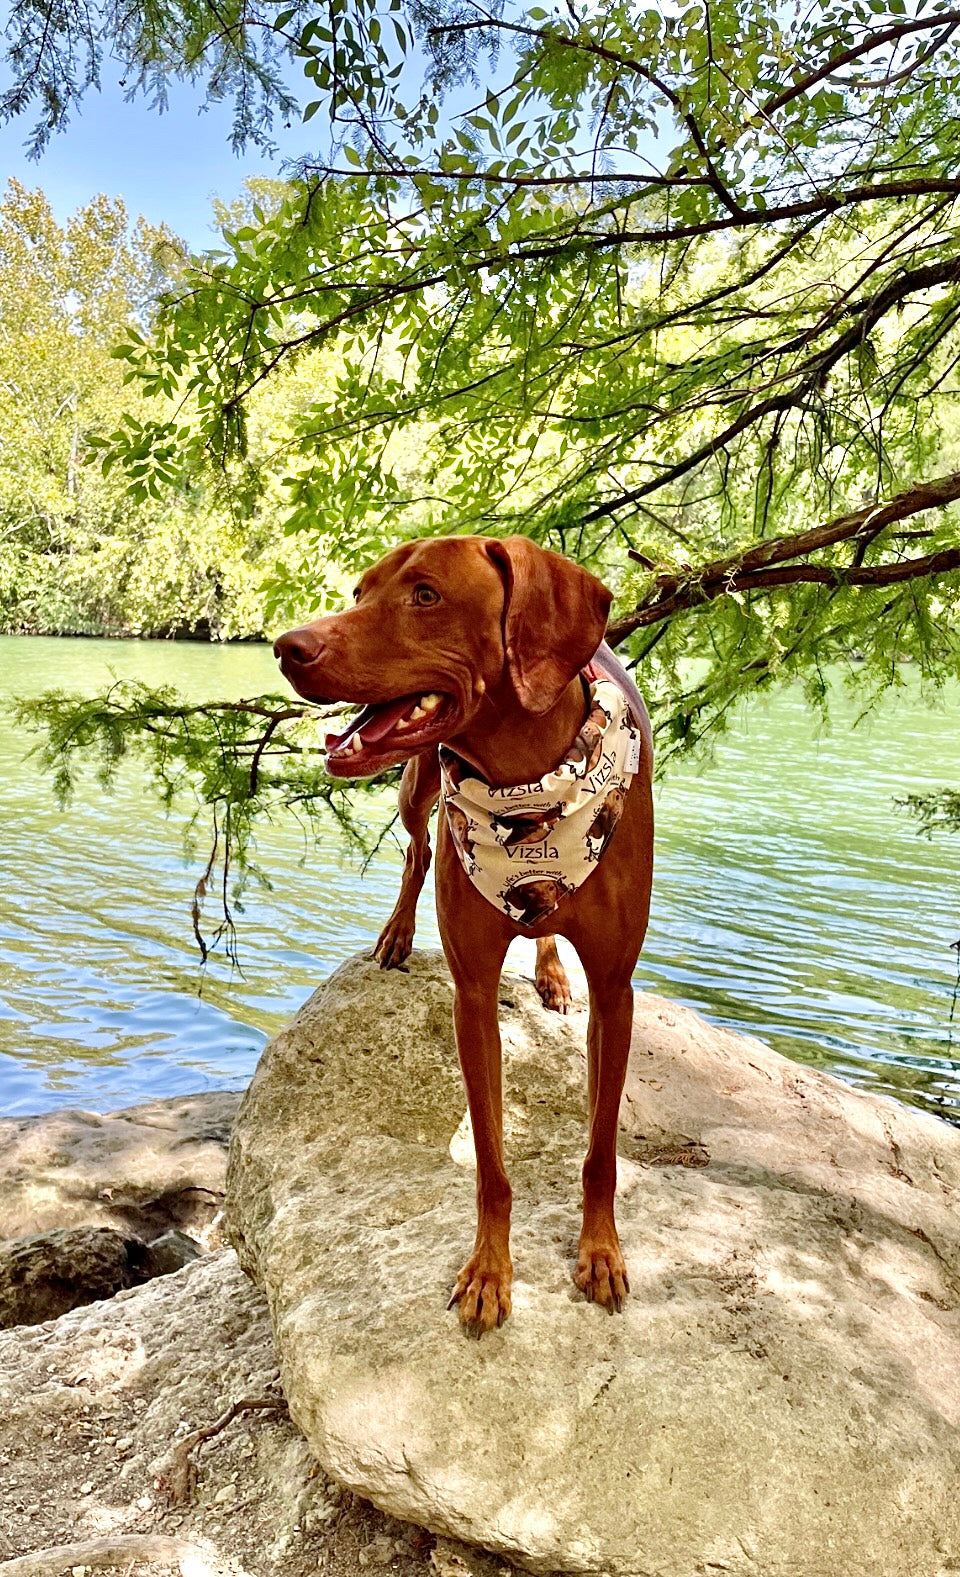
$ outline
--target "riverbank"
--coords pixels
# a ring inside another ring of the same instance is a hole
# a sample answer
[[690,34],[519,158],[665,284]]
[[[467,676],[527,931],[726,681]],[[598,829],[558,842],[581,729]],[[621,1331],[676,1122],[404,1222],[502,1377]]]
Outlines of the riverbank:
[[[372,1563],[415,1577],[429,1570],[429,1539],[401,1527],[325,1478],[285,1411],[265,1301],[240,1271],[230,1250],[224,1250],[184,1271],[36,1327],[0,1333],[0,1573],[21,1577],[67,1577],[70,1572],[135,1577],[313,1577],[319,1569],[335,1577],[354,1577]],[[175,1452],[195,1430],[213,1425],[241,1399],[274,1404],[245,1411],[195,1453],[196,1487],[174,1488]]]
[[0,637],[16,639],[33,639],[164,642],[181,642],[223,646],[266,645],[271,639],[262,631],[239,636],[222,637],[204,621],[197,625],[192,627],[174,626],[148,630],[108,627],[50,629],[38,627],[0,628]]
[[[55,1577],[77,1570],[155,1577],[184,1572],[190,1577],[306,1577],[322,1568],[336,1577],[353,1577],[369,1563],[360,1553],[370,1548],[396,1569],[395,1544],[407,1554],[405,1577],[421,1577],[432,1541],[401,1528],[322,1476],[283,1404],[267,1306],[224,1245],[221,1227],[229,1136],[241,1098],[211,1093],[160,1102],[103,1117],[71,1110],[0,1123],[0,1328],[0,1377],[0,1574],[22,1554],[26,1577]],[[193,1246],[189,1256],[150,1268],[141,1258],[140,1286],[117,1278],[117,1247],[136,1244],[155,1253],[172,1241]],[[273,1404],[249,1408],[186,1459],[183,1451],[193,1430],[209,1427],[240,1399]],[[176,1461],[189,1465],[194,1482],[176,1480]],[[47,1559],[41,1552],[64,1547],[68,1553]]]

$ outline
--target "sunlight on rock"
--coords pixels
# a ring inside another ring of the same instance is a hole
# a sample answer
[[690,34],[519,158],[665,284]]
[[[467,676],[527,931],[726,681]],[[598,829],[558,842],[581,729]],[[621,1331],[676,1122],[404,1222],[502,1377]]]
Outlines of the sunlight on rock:
[[465,1340],[446,1300],[475,1233],[472,1139],[450,1029],[451,981],[439,955],[414,954],[408,974],[384,973],[360,957],[340,968],[265,1052],[235,1129],[228,1183],[228,1222],[243,1264],[268,1294],[291,1411],[327,1471],[394,1514],[502,1554],[534,1571],[684,1577],[698,1570],[806,1574],[811,1548],[830,1548],[830,1573],[869,1577],[888,1570],[937,1577],[941,1548],[960,1540],[960,1339],[958,1335],[960,1134],[928,1117],[789,1062],[758,1042],[711,1026],[687,1009],[637,995],[631,1061],[621,1113],[618,1222],[633,1292],[615,1319],[584,1302],[571,1281],[579,1228],[579,1177],[586,1132],[585,1016],[546,1013],[531,983],[505,975],[500,990],[507,1165],[513,1189],[513,1314],[479,1343]]
[[472,1124],[469,1111],[465,1111],[448,1147],[451,1158],[457,1166],[476,1171],[476,1162]]

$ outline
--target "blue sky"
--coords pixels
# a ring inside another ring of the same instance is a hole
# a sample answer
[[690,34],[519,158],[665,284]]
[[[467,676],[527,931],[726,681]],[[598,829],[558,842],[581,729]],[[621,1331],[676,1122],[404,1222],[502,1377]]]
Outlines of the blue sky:
[[[64,131],[53,136],[39,159],[29,159],[24,146],[34,123],[29,113],[0,127],[0,190],[10,175],[32,188],[43,188],[59,222],[98,193],[123,198],[133,219],[142,214],[153,223],[167,222],[195,251],[217,244],[212,224],[212,197],[231,200],[240,192],[245,177],[257,174],[282,176],[285,163],[324,146],[326,125],[322,110],[306,127],[298,117],[287,128],[276,120],[271,133],[279,148],[274,157],[251,146],[238,157],[230,147],[231,103],[204,105],[203,87],[173,82],[169,88],[169,108],[162,113],[142,98],[127,103],[119,83],[123,68],[108,59],[103,62],[101,90],[89,90]],[[484,96],[485,86],[465,85],[452,89],[446,104],[445,118],[462,112]],[[315,91],[291,64],[288,80],[291,91],[308,99]],[[654,141],[649,138],[649,158],[656,158]],[[411,101],[413,90],[401,96]]]
[[97,193],[123,197],[133,217],[141,213],[152,222],[167,222],[196,249],[213,244],[210,197],[233,198],[249,174],[281,175],[283,160],[308,151],[322,117],[306,128],[296,120],[288,131],[275,124],[273,135],[280,145],[280,157],[272,160],[252,147],[237,158],[229,145],[231,114],[229,103],[202,109],[202,90],[175,84],[170,89],[170,107],[163,115],[140,100],[127,104],[118,83],[119,69],[104,63],[102,91],[90,91],[65,131],[53,137],[39,160],[28,159],[23,146],[32,126],[29,115],[0,127],[0,169],[4,183],[12,175],[30,188],[43,188],[59,221]]

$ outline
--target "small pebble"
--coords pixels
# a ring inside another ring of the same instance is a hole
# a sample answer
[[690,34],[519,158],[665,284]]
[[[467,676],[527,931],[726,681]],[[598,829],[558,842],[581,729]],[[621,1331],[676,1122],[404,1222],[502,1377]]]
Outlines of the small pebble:
[[80,1495],[89,1495],[94,1489],[94,1485],[93,1481],[87,1481],[80,1486]]
[[115,1449],[119,1452],[125,1452],[131,1449],[133,1444],[133,1437],[123,1437],[115,1441]]
[[337,1508],[325,1500],[317,1500],[304,1514],[305,1522],[309,1530],[319,1527],[333,1518],[336,1514]]
[[370,1565],[388,1565],[396,1556],[395,1540],[382,1534],[376,1537],[368,1544],[359,1550],[358,1555],[359,1564],[363,1567]]
[[236,1483],[231,1482],[222,1486],[216,1493],[214,1499],[214,1504],[224,1504],[230,1502],[236,1498],[238,1492]]

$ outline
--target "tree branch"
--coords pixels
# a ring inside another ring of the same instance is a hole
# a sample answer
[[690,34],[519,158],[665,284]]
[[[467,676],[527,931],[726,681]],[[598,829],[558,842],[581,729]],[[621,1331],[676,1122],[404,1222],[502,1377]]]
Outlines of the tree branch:
[[652,479],[597,506],[585,515],[584,521],[589,524],[613,514],[688,474],[694,468],[724,449],[735,438],[771,414],[785,412],[804,403],[813,387],[820,385],[826,375],[843,356],[858,348],[868,333],[891,308],[903,300],[912,291],[932,288],[960,279],[960,259],[953,258],[944,262],[897,274],[863,309],[860,315],[827,349],[812,356],[794,372],[798,382],[791,392],[771,397],[744,411],[718,435]]
[[[209,1563],[210,1551],[183,1539],[154,1534],[137,1535],[117,1535],[95,1540],[37,1550],[30,1554],[0,1563],[0,1577],[62,1577],[63,1573],[77,1567],[90,1571],[113,1570],[121,1566],[129,1569],[144,1562],[162,1563],[167,1567],[174,1565],[183,1573],[214,1572]],[[244,1577],[238,1568],[238,1577]]]
[[895,24],[866,38],[833,56],[817,69],[766,101],[761,107],[763,115],[770,115],[830,76],[838,70],[863,56],[913,33],[960,23],[960,10],[948,10]]
[[934,574],[945,574],[960,568],[960,549],[947,549],[922,557],[881,565],[854,567],[786,563],[824,548],[866,534],[873,537],[890,524],[931,508],[940,508],[960,498],[960,470],[941,478],[918,484],[884,504],[872,505],[793,535],[769,539],[738,555],[713,561],[698,570],[660,575],[645,598],[629,614],[611,624],[605,639],[613,647],[635,630],[656,623],[730,593],[770,589],[800,582],[871,587],[891,585]]

